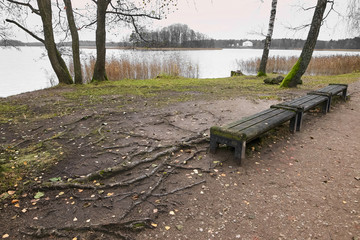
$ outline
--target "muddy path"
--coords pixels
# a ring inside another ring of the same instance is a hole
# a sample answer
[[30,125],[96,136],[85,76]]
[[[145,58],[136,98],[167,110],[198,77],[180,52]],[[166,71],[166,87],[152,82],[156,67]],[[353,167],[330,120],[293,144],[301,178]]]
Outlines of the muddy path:
[[[306,115],[302,132],[293,135],[287,132],[287,125],[276,129],[248,146],[247,158],[240,167],[233,159],[233,150],[223,146],[215,155],[209,153],[208,135],[210,126],[224,124],[240,117],[253,114],[265,109],[278,101],[254,100],[239,98],[227,100],[200,100],[175,103],[160,107],[154,107],[135,99],[120,109],[116,100],[99,105],[82,107],[70,106],[68,114],[49,118],[41,118],[32,121],[10,122],[1,125],[2,144],[13,143],[15,149],[26,149],[38,142],[39,147],[33,151],[39,159],[57,157],[51,167],[36,176],[29,173],[27,187],[16,197],[10,197],[1,202],[0,235],[12,239],[195,239],[356,239],[360,237],[360,207],[359,203],[360,171],[359,153],[360,81],[349,86],[351,100],[346,103],[339,101],[334,103],[330,113],[324,116],[316,112]],[[34,104],[39,112],[47,110],[45,99],[42,105]],[[27,101],[38,101],[35,96],[28,96]],[[300,90],[291,96],[304,94]]]

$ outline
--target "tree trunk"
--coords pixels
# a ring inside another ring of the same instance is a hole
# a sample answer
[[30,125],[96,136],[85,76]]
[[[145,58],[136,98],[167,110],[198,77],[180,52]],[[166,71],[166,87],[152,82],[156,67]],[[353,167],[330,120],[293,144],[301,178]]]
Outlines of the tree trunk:
[[73,59],[75,78],[75,84],[82,84],[83,82],[81,64],[80,60],[79,41],[78,31],[75,22],[73,12],[72,5],[70,0],[64,0],[64,4],[65,4],[68,23],[72,38],[72,45]]
[[52,17],[51,0],[37,0],[38,5],[43,25],[44,37],[45,47],[47,51],[50,62],[55,73],[58,77],[59,83],[68,84],[72,84],[73,81],[67,67],[58,50],[57,49],[53,33],[52,21]]
[[305,72],[311,60],[313,51],[315,47],[319,33],[327,3],[328,0],[318,0],[314,13],[311,25],[306,42],[305,43],[300,56],[297,62],[290,71],[284,79],[280,86],[281,87],[296,87],[299,82],[301,82],[301,77]]
[[109,2],[108,0],[101,0],[97,1],[97,19],[96,40],[96,45],[97,57],[94,69],[94,73],[93,75],[92,82],[95,81],[103,81],[108,80],[107,77],[105,68],[106,56],[106,49],[105,45],[106,41],[106,30],[105,26],[106,14],[106,10],[108,6]]
[[277,0],[272,0],[272,5],[270,18],[268,32],[266,37],[264,46],[263,53],[260,64],[258,72],[258,76],[266,76],[266,69],[269,52],[274,26],[275,18],[276,14]]

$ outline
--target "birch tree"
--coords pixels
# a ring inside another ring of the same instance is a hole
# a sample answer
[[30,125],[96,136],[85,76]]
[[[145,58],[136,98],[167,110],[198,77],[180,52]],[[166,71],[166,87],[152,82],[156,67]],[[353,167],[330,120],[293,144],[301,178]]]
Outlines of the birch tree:
[[258,76],[266,76],[266,69],[269,52],[270,47],[271,43],[274,26],[275,21],[277,4],[277,0],[272,0],[271,12],[270,17],[268,32],[266,36],[265,41],[263,52],[260,64],[258,71]]
[[300,56],[298,60],[291,70],[286,76],[279,87],[296,87],[301,80],[301,78],[305,72],[310,62],[317,40],[323,20],[326,7],[328,3],[333,3],[333,1],[327,0],[318,0],[316,5],[311,24],[309,32],[303,48]]

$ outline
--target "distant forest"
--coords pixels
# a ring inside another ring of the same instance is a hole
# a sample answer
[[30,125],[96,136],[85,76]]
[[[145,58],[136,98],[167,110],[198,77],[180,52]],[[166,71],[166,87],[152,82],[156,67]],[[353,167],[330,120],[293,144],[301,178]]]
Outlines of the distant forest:
[[[134,32],[129,37],[129,41],[113,42],[108,42],[106,47],[116,47],[133,48],[137,47],[150,48],[244,48],[243,43],[250,41],[252,45],[245,48],[263,49],[264,44],[264,40],[233,39],[221,40],[212,39],[201,33],[194,31],[184,24],[174,24],[156,31],[150,31],[144,30],[139,34]],[[333,40],[327,41],[317,40],[316,49],[360,49],[360,37],[357,37],[349,39]],[[296,39],[285,39],[273,39],[271,45],[271,49],[302,49],[302,48],[306,40]],[[31,43],[26,43],[15,40],[0,40],[0,46],[42,46],[42,44],[37,42]],[[95,47],[95,42],[93,41],[80,41],[80,46]],[[58,44],[64,46],[71,46],[71,42],[65,42]]]

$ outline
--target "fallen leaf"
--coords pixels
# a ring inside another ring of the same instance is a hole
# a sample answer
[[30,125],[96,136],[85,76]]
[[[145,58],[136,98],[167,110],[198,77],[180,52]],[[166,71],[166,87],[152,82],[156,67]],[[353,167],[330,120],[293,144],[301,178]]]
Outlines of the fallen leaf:
[[132,198],[134,201],[138,199],[139,197],[139,195],[135,195],[133,196],[132,197]]
[[86,221],[88,224],[91,220],[92,219],[87,219]]
[[83,192],[83,189],[78,189],[78,193],[79,191],[80,193]]
[[37,192],[34,197],[34,199],[39,199],[45,195],[44,192]]
[[77,221],[78,220],[75,216],[73,220],[73,221]]
[[14,199],[10,202],[13,204],[18,203],[20,201],[18,199]]
[[56,182],[61,181],[61,177],[56,177],[48,179],[52,182]]
[[21,210],[24,214],[25,213],[27,212],[27,209],[25,208]]
[[153,209],[153,213],[157,213],[158,211],[158,209]]
[[114,195],[113,191],[112,193],[107,193],[108,198],[109,197]]
[[10,195],[12,195],[16,193],[16,191],[9,190],[7,193]]
[[63,192],[61,192],[57,195],[60,196],[66,194]]
[[89,207],[90,205],[91,207],[91,203],[86,203],[82,206],[85,208]]
[[14,206],[18,208],[20,207],[19,203],[16,203]]
[[175,212],[174,211],[170,211],[169,214],[171,215],[175,215]]
[[151,223],[151,227],[152,226],[156,228],[158,225],[155,223]]
[[1,237],[4,239],[8,238],[9,236],[9,234],[5,234]]
[[183,228],[183,226],[181,225],[176,225],[177,230],[181,231]]
[[169,226],[165,226],[165,229],[168,230],[172,227]]

